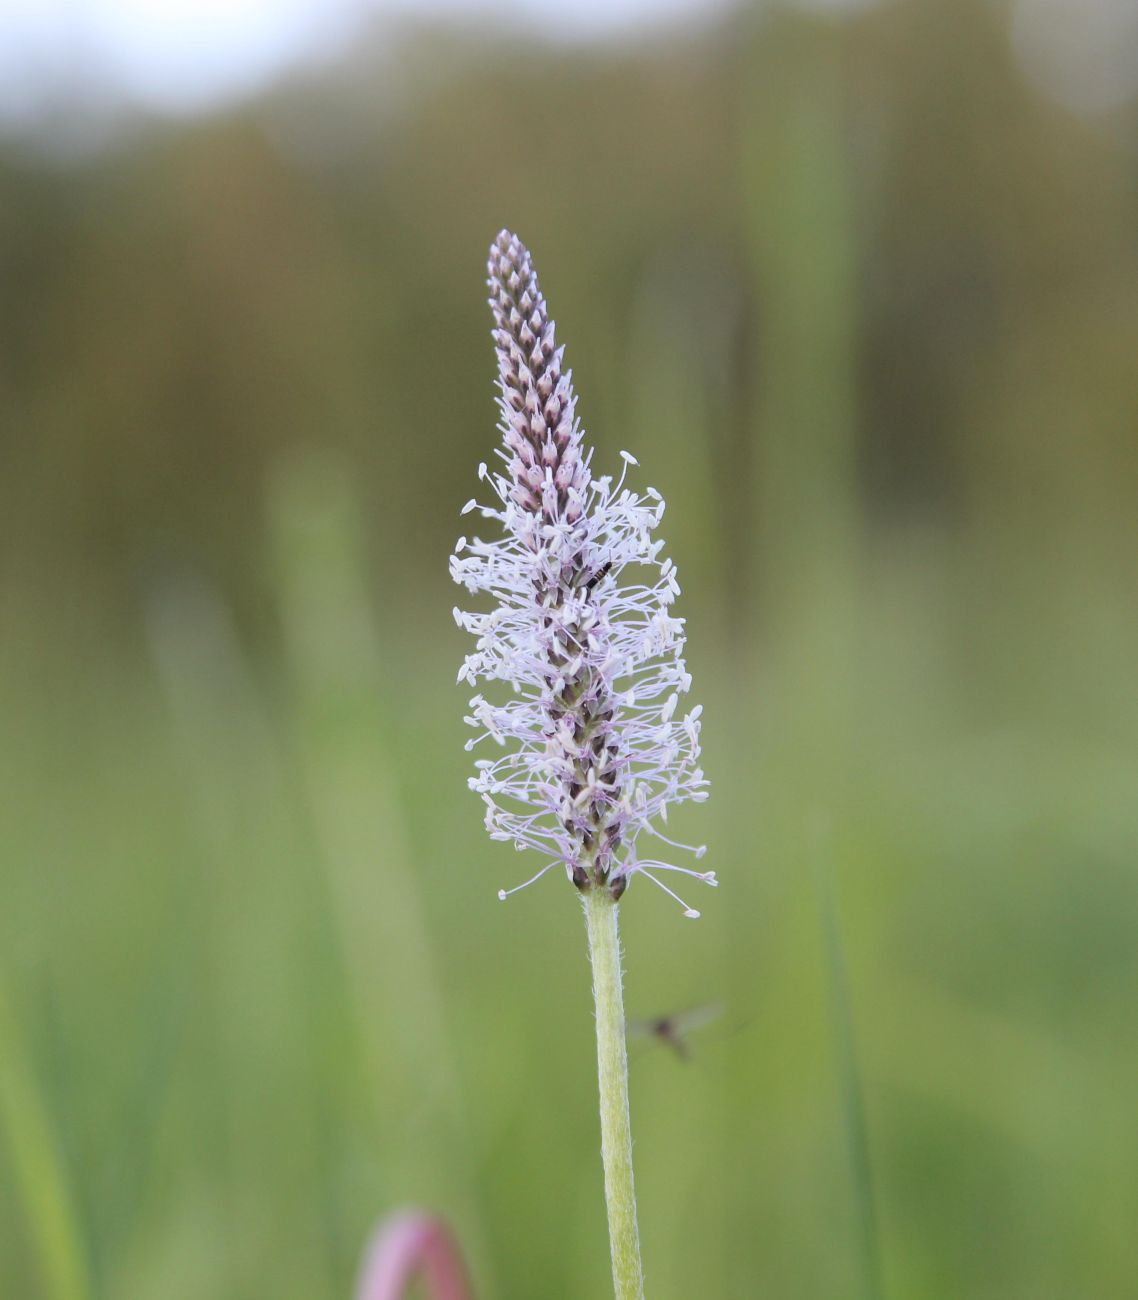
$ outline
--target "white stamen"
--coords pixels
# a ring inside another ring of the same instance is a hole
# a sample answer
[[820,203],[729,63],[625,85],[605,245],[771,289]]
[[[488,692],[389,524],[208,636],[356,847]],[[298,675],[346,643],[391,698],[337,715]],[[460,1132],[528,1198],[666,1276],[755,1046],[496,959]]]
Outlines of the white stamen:
[[697,910],[690,908],[682,898],[651,873],[638,864],[636,870],[644,875],[671,897],[684,909],[684,915],[692,919],[697,919],[701,916]]
[[[646,864],[660,870],[674,871],[689,876],[715,887],[719,884],[714,871],[702,872],[678,865],[650,859]],[[644,864],[639,862],[632,865],[632,870],[641,870]]]
[[507,898],[528,887],[544,876],[549,870],[560,864],[557,860],[547,864],[531,878],[523,883],[508,890],[498,889],[498,897],[500,901],[505,901]]

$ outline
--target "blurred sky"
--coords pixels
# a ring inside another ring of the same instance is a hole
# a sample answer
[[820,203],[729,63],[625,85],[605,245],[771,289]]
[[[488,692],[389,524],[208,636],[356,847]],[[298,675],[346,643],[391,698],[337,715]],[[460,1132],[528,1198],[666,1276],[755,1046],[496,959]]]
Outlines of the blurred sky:
[[249,93],[294,63],[333,54],[366,22],[413,19],[474,20],[483,16],[516,22],[549,36],[569,40],[609,39],[651,26],[716,14],[726,7],[726,0],[574,0],[567,4],[552,4],[547,0],[0,0],[0,111],[10,118],[32,112],[48,87],[65,85],[77,75],[104,79],[147,104],[170,111],[191,111]]
[[[0,119],[17,124],[76,98],[134,99],[149,108],[176,113],[200,111],[254,92],[294,64],[335,56],[365,24],[421,19],[511,21],[553,39],[569,41],[618,39],[677,22],[713,18],[731,5],[731,0],[496,0],[0,0]],[[1039,90],[1077,112],[1106,112],[1125,104],[1138,91],[1138,0],[1008,0],[1010,32],[1020,65]],[[874,0],[799,0],[801,7],[822,10],[863,7]]]

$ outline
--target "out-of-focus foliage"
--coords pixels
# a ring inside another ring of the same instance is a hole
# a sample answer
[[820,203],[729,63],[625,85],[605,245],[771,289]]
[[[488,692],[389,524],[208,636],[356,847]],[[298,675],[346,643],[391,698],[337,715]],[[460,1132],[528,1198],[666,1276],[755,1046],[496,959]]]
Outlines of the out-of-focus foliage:
[[1133,1013],[1138,987],[1138,612],[1138,115],[1078,118],[1046,101],[1016,69],[1001,8],[975,0],[907,0],[828,20],[776,14],[608,51],[555,51],[492,31],[414,31],[207,122],[129,124],[105,150],[66,163],[39,141],[8,139],[0,153],[0,718],[0,1295],[24,1298],[345,1297],[370,1223],[408,1200],[451,1215],[487,1297],[603,1296],[607,1283],[584,936],[570,888],[549,881],[500,907],[494,891],[521,878],[526,862],[487,840],[469,792],[446,555],[495,436],[482,262],[492,235],[509,224],[533,249],[603,467],[628,447],[670,503],[663,531],[679,564],[714,800],[683,819],[723,881],[695,926],[638,887],[622,909],[631,1014],[723,1001],[686,1065],[646,1043],[633,1051],[633,1105],[646,1265],[652,1295],[1014,1300],[1127,1295],[1138,1272],[1138,1044]]

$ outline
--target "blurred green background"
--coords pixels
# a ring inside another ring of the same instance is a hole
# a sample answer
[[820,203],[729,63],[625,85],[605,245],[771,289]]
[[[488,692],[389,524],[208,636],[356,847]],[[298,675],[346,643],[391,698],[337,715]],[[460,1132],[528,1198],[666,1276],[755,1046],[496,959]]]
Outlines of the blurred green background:
[[532,247],[602,469],[627,447],[669,502],[663,533],[680,571],[713,800],[679,818],[723,882],[691,924],[657,890],[635,886],[622,907],[630,1016],[723,1002],[720,1020],[692,1034],[690,1063],[649,1041],[632,1042],[632,1100],[644,1252],[652,1298],[1106,1300],[1138,1294],[1138,692],[1138,109],[1131,95],[1051,95],[1035,49],[1064,51],[1062,4],[898,0],[840,11],[718,12],[600,42],[552,40],[473,15],[373,30],[239,102],[184,116],[125,110],[93,145],[57,114],[6,128],[0,146],[0,764],[0,1294],[7,1300],[347,1298],[371,1225],[406,1202],[445,1212],[469,1251],[481,1298],[602,1297],[609,1288],[585,937],[574,892],[558,878],[499,905],[530,863],[485,836],[469,772],[447,558],[495,435],[484,252],[504,224]]

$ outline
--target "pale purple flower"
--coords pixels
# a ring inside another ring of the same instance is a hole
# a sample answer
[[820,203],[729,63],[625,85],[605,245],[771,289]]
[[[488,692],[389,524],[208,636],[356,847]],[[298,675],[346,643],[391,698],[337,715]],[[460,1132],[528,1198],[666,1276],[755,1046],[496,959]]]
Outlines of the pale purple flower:
[[498,363],[502,470],[478,469],[495,503],[468,502],[464,508],[498,524],[493,539],[460,538],[451,561],[451,576],[471,593],[487,593],[497,602],[489,612],[454,611],[457,623],[478,638],[458,680],[506,685],[510,694],[474,695],[466,722],[480,731],[467,750],[489,741],[504,752],[479,759],[469,784],[484,800],[490,836],[552,857],[533,879],[560,864],[580,891],[605,887],[618,899],[636,873],[646,875],[696,916],[654,873],[675,870],[715,885],[715,875],[661,861],[648,839],[703,856],[705,848],[677,844],[662,832],[670,804],[707,798],[707,782],[699,765],[700,708],[680,709],[692,681],[683,660],[684,622],[670,611],[679,590],[674,566],[653,536],[665,509],[660,493],[649,487],[640,495],[624,484],[634,457],[624,451],[621,477],[595,476],[575,412],[576,398],[528,252],[518,239],[503,230],[490,249],[488,281]]

